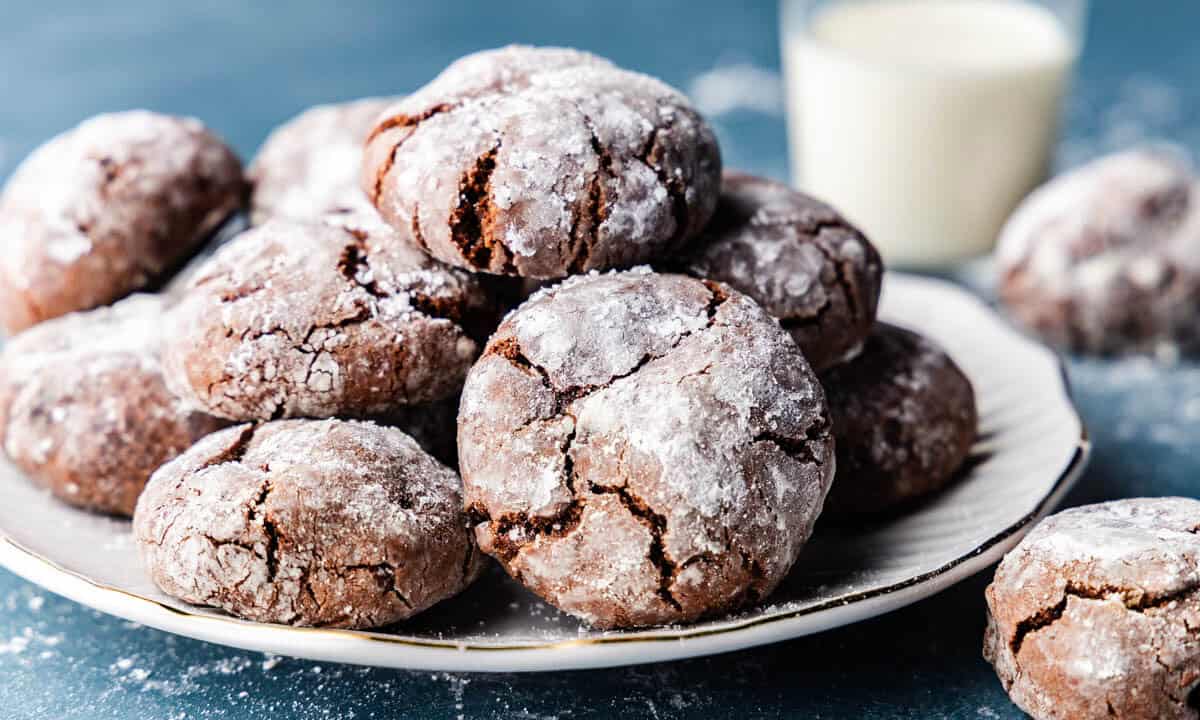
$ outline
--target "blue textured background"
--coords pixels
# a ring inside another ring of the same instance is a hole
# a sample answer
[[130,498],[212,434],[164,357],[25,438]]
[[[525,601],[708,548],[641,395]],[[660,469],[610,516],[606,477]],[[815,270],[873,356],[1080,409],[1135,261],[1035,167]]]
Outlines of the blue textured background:
[[[718,657],[639,668],[521,676],[412,673],[328,665],[257,655],[174,637],[85,610],[0,570],[0,718],[170,718],[540,718],[625,717],[1020,718],[979,653],[988,572],[915,606],[872,621],[813,637]],[[592,50],[686,89],[715,68],[755,66],[768,93],[778,61],[775,3],[709,0],[574,2],[292,2],[253,7],[231,0],[183,4],[143,0],[127,4],[0,2],[0,179],[40,141],[98,111],[140,107],[200,116],[249,157],[269,129],[309,104],[414,89],[461,53],[511,42],[572,45]],[[1193,2],[1097,0],[1059,159],[1064,165],[1148,137],[1165,137],[1200,148],[1200,43],[1195,42],[1200,6]],[[1145,360],[1071,361],[1071,375],[1097,451],[1070,504],[1130,495],[1199,494],[1200,366],[1165,368]],[[714,115],[728,164],[780,177],[787,175],[783,119],[765,101],[757,108]]]

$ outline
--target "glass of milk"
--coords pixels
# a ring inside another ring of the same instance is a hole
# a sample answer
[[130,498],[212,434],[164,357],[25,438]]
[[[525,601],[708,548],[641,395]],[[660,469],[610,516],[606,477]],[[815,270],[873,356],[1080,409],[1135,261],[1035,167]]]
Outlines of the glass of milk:
[[782,0],[782,45],[788,89],[789,127],[793,181],[798,187],[835,205],[866,232],[890,264],[912,268],[939,268],[989,251],[1008,214],[1047,173],[1064,94],[1081,47],[1087,0]]

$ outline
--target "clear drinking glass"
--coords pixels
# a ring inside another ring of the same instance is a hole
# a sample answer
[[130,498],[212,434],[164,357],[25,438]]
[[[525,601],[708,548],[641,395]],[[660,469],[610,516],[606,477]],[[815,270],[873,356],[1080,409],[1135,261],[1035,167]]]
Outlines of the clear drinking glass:
[[793,182],[798,187],[833,204],[866,231],[890,264],[918,268],[942,267],[988,251],[1014,206],[1045,177],[1057,133],[1061,104],[1082,45],[1087,0],[781,0],[782,45],[788,91],[789,129]]

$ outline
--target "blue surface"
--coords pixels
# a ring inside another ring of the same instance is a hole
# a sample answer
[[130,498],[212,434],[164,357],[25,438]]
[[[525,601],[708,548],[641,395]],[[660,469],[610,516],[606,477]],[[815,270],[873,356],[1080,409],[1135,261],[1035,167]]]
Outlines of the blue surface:
[[[922,603],[878,619],[810,638],[718,657],[648,667],[524,676],[411,673],[317,664],[262,656],[178,638],[106,617],[44,592],[0,569],[0,717],[28,719],[159,718],[544,718],[625,717],[1020,718],[980,655],[987,572]],[[494,2],[463,3],[303,2],[253,9],[233,0],[177,5],[145,0],[102,11],[93,3],[0,3],[0,178],[40,141],[96,112],[139,106],[200,116],[249,156],[270,128],[311,103],[412,90],[455,57],[472,50],[515,41],[584,47],[688,89],[697,76],[721,65],[744,63],[772,71],[778,67],[775,3],[705,1],[570,3]],[[1190,2],[1098,0],[1059,158],[1064,165],[1147,136],[1168,137],[1200,149],[1200,93],[1193,82],[1200,73],[1200,6]],[[1197,494],[1200,460],[1193,439],[1200,436],[1200,367],[1161,368],[1148,361],[1072,361],[1070,372],[1097,451],[1070,504],[1132,495]],[[728,164],[784,178],[787,172],[782,118],[770,112],[734,111],[715,117]]]

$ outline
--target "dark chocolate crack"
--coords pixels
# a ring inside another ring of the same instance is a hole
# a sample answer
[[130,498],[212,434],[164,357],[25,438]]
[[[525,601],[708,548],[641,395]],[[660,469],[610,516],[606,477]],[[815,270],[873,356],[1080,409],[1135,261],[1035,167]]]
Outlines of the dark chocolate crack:
[[571,260],[568,266],[568,275],[580,274],[586,269],[591,255],[599,241],[600,227],[607,218],[611,204],[607,195],[607,182],[613,175],[611,154],[599,138],[592,118],[576,104],[590,137],[590,146],[597,159],[597,169],[588,180],[585,199],[581,207],[577,202],[573,210],[570,232],[571,246]]
[[707,331],[714,326],[718,309],[730,297],[722,285],[708,280],[700,280],[710,292],[710,298],[705,307],[707,322],[704,328],[697,331],[689,330],[682,332],[669,349],[659,354],[645,353],[632,368],[622,373],[611,376],[607,382],[597,385],[575,385],[564,388],[555,388],[546,369],[531,361],[524,353],[516,336],[508,336],[496,341],[487,349],[486,354],[500,355],[520,370],[537,374],[545,387],[555,395],[555,410],[550,418],[537,418],[532,421],[557,419],[565,414],[566,408],[576,401],[584,399],[594,393],[611,386],[614,382],[633,376],[650,363],[667,357],[687,339],[697,332]]
[[240,463],[248,449],[259,426],[255,424],[249,424],[243,428],[231,445],[209,459],[194,472],[198,472],[219,465],[230,463]]
[[1157,594],[1143,592],[1139,589],[1130,589],[1107,585],[1091,587],[1074,582],[1068,582],[1064,590],[1063,596],[1056,604],[1042,609],[1033,615],[1021,621],[1017,625],[1010,643],[1010,647],[1014,656],[1018,654],[1023,643],[1028,635],[1051,625],[1062,617],[1069,599],[1073,597],[1085,600],[1110,600],[1119,599],[1128,611],[1143,613],[1148,610],[1166,607],[1172,603],[1194,596],[1200,591],[1200,586],[1193,586],[1167,593]]
[[393,564],[386,562],[352,565],[344,567],[345,575],[357,571],[365,571],[371,574],[379,585],[381,591],[392,595],[410,611],[414,609],[414,605],[410,601],[398,588],[395,574],[396,568]]
[[496,165],[496,156],[500,147],[498,143],[492,148],[478,157],[474,166],[461,174],[459,185],[459,200],[450,217],[451,240],[457,246],[462,257],[472,266],[483,270],[511,274],[515,272],[512,253],[495,234],[494,227],[495,208],[492,197],[491,177]]
[[804,463],[820,466],[824,464],[823,460],[812,451],[812,444],[828,434],[831,426],[831,422],[826,414],[822,414],[821,418],[818,422],[808,426],[805,430],[803,438],[790,437],[773,431],[764,431],[759,433],[752,438],[751,443],[766,442],[774,445],[787,455]]
[[684,184],[678,177],[672,177],[663,162],[665,150],[659,141],[661,133],[670,131],[674,125],[674,120],[672,115],[664,124],[656,126],[647,139],[646,143],[639,151],[636,157],[656,174],[659,183],[668,194],[671,204],[672,216],[676,225],[668,246],[678,248],[687,236],[689,228],[688,215],[689,215]]
[[647,554],[648,560],[657,568],[660,576],[657,591],[659,598],[677,611],[682,612],[683,608],[673,594],[672,587],[676,575],[679,569],[676,564],[666,553],[663,538],[667,530],[667,519],[638,497],[627,486],[613,487],[590,484],[591,491],[596,494],[615,494],[629,513],[649,530],[651,538]]

